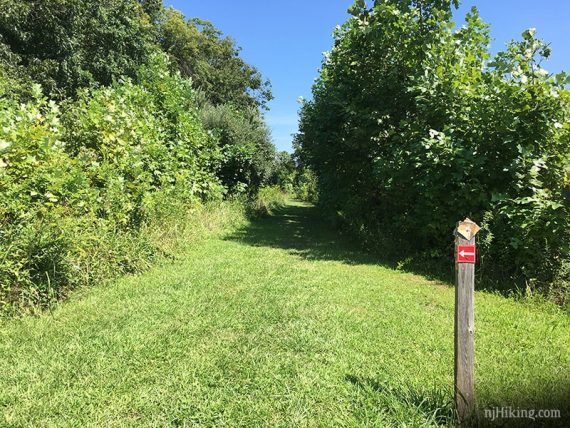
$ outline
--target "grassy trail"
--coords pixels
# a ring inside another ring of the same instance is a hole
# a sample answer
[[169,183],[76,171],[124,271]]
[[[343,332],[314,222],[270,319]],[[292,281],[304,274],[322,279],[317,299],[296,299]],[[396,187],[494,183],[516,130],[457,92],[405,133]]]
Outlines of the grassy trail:
[[[40,317],[3,321],[0,325],[0,427],[80,426],[122,427],[157,426],[414,426],[453,425],[452,396],[453,372],[453,289],[418,276],[389,269],[351,246],[323,225],[314,208],[295,201],[271,217],[186,249],[178,261],[137,277],[126,278],[111,285],[79,292],[53,312]],[[568,316],[552,306],[524,304],[485,293],[476,294],[476,361],[477,395],[480,406],[499,405],[557,407],[568,413],[570,391],[570,322]]]

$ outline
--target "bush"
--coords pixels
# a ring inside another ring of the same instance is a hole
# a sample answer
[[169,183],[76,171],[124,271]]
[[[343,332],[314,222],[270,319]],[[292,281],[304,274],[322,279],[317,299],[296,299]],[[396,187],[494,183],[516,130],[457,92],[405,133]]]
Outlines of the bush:
[[163,57],[156,57],[154,65],[141,71],[141,86],[125,80],[107,88],[82,92],[77,100],[60,105],[43,97],[39,85],[34,86],[32,102],[20,104],[8,96],[0,97],[0,193],[3,203],[0,209],[0,301],[4,306],[25,307],[48,304],[66,296],[71,289],[123,273],[133,273],[144,269],[161,252],[155,241],[149,238],[153,227],[159,229],[167,222],[166,212],[185,218],[185,210],[211,200],[220,200],[224,191],[214,173],[221,157],[215,140],[204,130],[198,118],[189,82],[168,73],[168,66]]
[[30,0],[3,0],[0,18],[0,43],[4,44],[11,55],[10,64],[20,67],[19,74],[42,84],[44,91],[54,97],[75,96],[78,89],[110,84],[121,76],[134,76],[141,65],[146,64],[152,53],[159,50],[153,44],[155,29],[137,0],[109,0],[102,2],[95,0],[45,0],[40,3]]
[[270,133],[258,109],[249,108],[240,110],[228,104],[216,106],[206,103],[200,109],[200,116],[205,128],[214,134],[218,142],[221,152],[221,160],[218,175],[219,179],[228,190],[228,194],[238,194],[255,195],[259,188],[267,183],[272,171],[272,161],[274,157],[275,147],[271,142]]
[[248,211],[250,216],[255,217],[262,217],[272,215],[276,209],[283,207],[287,201],[287,195],[279,186],[269,186],[261,188],[255,197],[248,203]]
[[309,169],[305,168],[297,170],[295,180],[295,197],[299,199],[307,202],[316,203],[318,202],[318,189],[317,180],[315,174]]

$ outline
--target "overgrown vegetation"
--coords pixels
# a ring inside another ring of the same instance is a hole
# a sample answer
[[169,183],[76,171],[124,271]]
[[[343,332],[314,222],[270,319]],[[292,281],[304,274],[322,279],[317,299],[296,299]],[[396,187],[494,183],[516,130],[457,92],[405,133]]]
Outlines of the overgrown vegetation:
[[274,167],[275,148],[271,143],[270,132],[256,108],[239,109],[227,104],[215,106],[206,102],[200,109],[200,116],[205,129],[210,130],[215,136],[221,151],[220,164],[218,170],[218,176],[224,186],[230,194],[237,194],[254,195],[263,184],[268,184]]
[[294,154],[292,155],[285,151],[277,152],[270,182],[279,187],[285,192],[301,200],[314,203],[318,201],[317,192],[317,186],[315,174],[307,166],[303,165],[300,159]]
[[0,41],[4,46],[3,50],[10,52],[10,63],[17,67],[20,75],[41,84],[46,94],[59,99],[75,95],[78,89],[89,86],[110,85],[113,80],[122,76],[134,77],[140,65],[146,63],[157,50],[153,43],[155,29],[137,0],[113,0],[102,2],[95,0],[47,0],[40,3],[28,0],[2,0],[0,19]]
[[[487,27],[472,10],[463,29],[452,31],[450,0],[377,0],[370,9],[360,0],[350,9],[353,17],[340,29],[314,89],[314,100],[304,103],[295,154],[276,152],[262,114],[272,96],[269,83],[239,56],[239,48],[210,23],[164,7],[161,0],[0,0],[0,426],[368,426],[456,426],[453,401],[453,288],[394,268],[324,225],[323,210],[303,201],[317,202],[363,237],[367,244],[434,263],[451,258],[450,237],[455,221],[467,215],[481,223],[481,271],[486,279],[544,292],[564,304],[570,285],[569,238],[569,76],[550,76],[540,65],[551,51],[530,29],[489,62]],[[476,387],[477,411],[507,405],[519,409],[559,409],[561,418],[543,421],[564,426],[569,416],[570,319],[565,311],[539,294],[524,302],[477,290]],[[64,305],[54,305],[79,287],[104,282],[97,291],[84,288]],[[34,312],[35,317],[3,317]]]
[[[255,68],[242,61],[232,39],[226,38],[210,23],[194,19],[187,20],[179,12],[164,8],[160,1],[115,0],[103,3],[85,0],[35,2],[3,0],[0,21],[0,255],[0,307],[10,312],[49,304],[65,297],[71,289],[125,273],[139,272],[169,250],[169,245],[151,237],[166,235],[171,224],[201,210],[201,205],[238,197],[252,200],[247,205],[256,205],[257,191],[269,182],[276,154],[261,110],[272,96],[269,87]],[[267,190],[261,198],[269,205]]]
[[570,79],[564,72],[553,76],[541,67],[551,53],[548,44],[537,38],[534,28],[524,32],[522,40],[511,42],[505,51],[490,59],[488,27],[473,8],[461,29],[453,30],[452,7],[459,2],[447,0],[412,1],[375,0],[371,8],[359,0],[350,9],[353,17],[336,30],[334,47],[326,57],[313,91],[314,99],[303,104],[297,154],[317,174],[320,204],[338,215],[370,245],[393,251],[398,256],[416,254],[441,266],[452,257],[451,235],[455,222],[468,216],[484,226],[479,238],[480,270],[482,277],[500,287],[539,290],[562,302],[567,299],[570,240],[570,93],[566,87]]
[[252,217],[263,217],[268,216],[274,213],[276,209],[284,207],[288,199],[288,194],[283,191],[283,189],[278,186],[269,186],[261,189],[258,193],[256,199],[249,204],[249,212]]

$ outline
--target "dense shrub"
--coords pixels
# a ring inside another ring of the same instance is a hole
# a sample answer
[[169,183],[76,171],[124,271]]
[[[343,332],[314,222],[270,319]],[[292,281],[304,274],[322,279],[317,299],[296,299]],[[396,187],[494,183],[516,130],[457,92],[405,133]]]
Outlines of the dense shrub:
[[248,214],[253,217],[265,217],[273,214],[276,209],[282,207],[286,204],[288,195],[278,186],[267,186],[261,188],[255,197],[249,200],[248,205]]
[[568,156],[570,150],[569,93],[565,86],[570,81],[564,73],[553,76],[541,68],[541,62],[551,54],[547,44],[536,38],[534,30],[525,31],[522,41],[512,43],[490,62],[487,49],[489,42],[488,28],[473,9],[468,15],[464,26],[453,32],[451,1],[375,1],[372,8],[357,0],[351,10],[354,16],[337,31],[334,47],[325,60],[318,80],[313,88],[314,100],[303,104],[299,141],[299,156],[317,173],[321,203],[341,216],[368,241],[381,241],[401,253],[422,253],[432,258],[449,260],[452,254],[450,238],[455,222],[468,216],[482,224],[483,230],[479,240],[483,275],[507,283],[547,289],[556,283],[564,260],[568,259],[570,231],[570,188]]
[[77,100],[60,105],[43,97],[41,88],[36,84],[32,101],[22,104],[0,95],[0,235],[0,298],[4,304],[30,305],[46,303],[62,297],[72,288],[119,273],[137,272],[158,253],[142,231],[160,217],[160,210],[193,206],[202,201],[219,200],[224,192],[215,174],[220,155],[216,141],[203,129],[198,116],[189,82],[168,73],[168,65],[162,56],[157,56],[152,67],[144,68],[140,76],[141,86],[125,80],[108,87],[81,93]]
[[292,155],[286,151],[281,151],[275,154],[274,165],[272,169],[271,184],[281,187],[285,192],[292,193],[294,192],[295,181],[297,174],[297,166]]
[[217,175],[230,194],[242,194],[255,195],[259,188],[267,183],[272,172],[275,149],[271,139],[269,130],[257,108],[238,109],[228,104],[215,106],[207,102],[200,108],[200,117],[205,128],[213,133],[218,143],[221,153],[221,160]]
[[295,197],[299,199],[307,202],[316,203],[318,202],[318,189],[317,180],[315,175],[311,169],[305,168],[301,168],[296,171],[294,189],[294,193]]
[[314,203],[318,201],[318,193],[316,177],[312,170],[301,163],[297,157],[285,151],[281,151],[276,154],[270,182],[274,186],[278,186],[284,192],[301,200]]

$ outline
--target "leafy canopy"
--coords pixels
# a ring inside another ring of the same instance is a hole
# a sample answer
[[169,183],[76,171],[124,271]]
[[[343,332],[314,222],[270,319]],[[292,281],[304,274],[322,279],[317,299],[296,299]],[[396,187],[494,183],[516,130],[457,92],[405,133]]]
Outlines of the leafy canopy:
[[270,83],[264,79],[256,68],[246,63],[239,55],[239,50],[231,38],[226,37],[209,22],[199,19],[193,19],[187,20],[182,13],[170,8],[164,12],[160,21],[159,28],[160,33],[159,42],[164,51],[168,53],[176,64],[182,75],[192,79],[196,87],[202,90],[213,105],[230,104],[240,108],[255,107],[264,107],[272,98]]
[[550,49],[532,30],[524,31],[522,40],[511,43],[490,62],[488,25],[481,21],[475,8],[468,14],[464,25],[455,31],[450,8],[457,3],[443,0],[419,1],[383,0],[368,8],[363,1],[356,1],[350,10],[353,15],[337,32],[333,49],[325,58],[320,74],[313,88],[313,99],[302,107],[300,132],[297,138],[299,157],[317,174],[321,203],[341,216],[368,241],[385,244],[399,254],[420,254],[445,263],[451,257],[450,234],[455,222],[468,216],[484,225],[480,247],[483,263],[483,275],[530,286],[562,288],[564,265],[568,264],[570,237],[570,121],[570,95],[565,85],[570,81],[565,73],[553,76],[542,68],[542,63],[550,54]]
[[140,4],[133,0],[110,0],[102,2],[95,0],[47,0],[39,2],[31,0],[3,0],[2,11],[0,15],[0,40],[10,51],[26,75],[42,85],[47,93],[59,98],[74,96],[78,88],[111,84],[113,80],[121,76],[134,77],[141,64],[147,63],[153,51],[153,27]]

